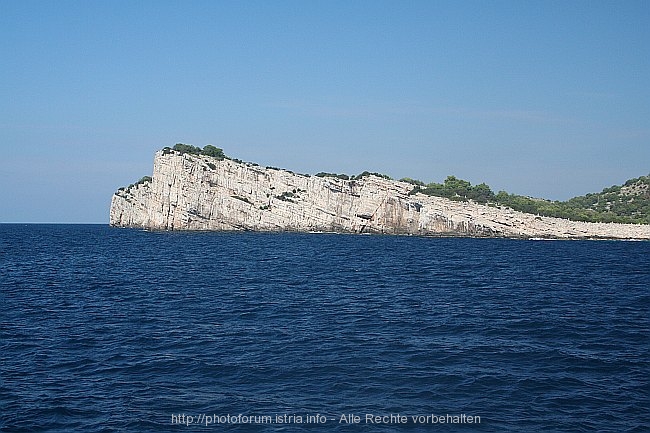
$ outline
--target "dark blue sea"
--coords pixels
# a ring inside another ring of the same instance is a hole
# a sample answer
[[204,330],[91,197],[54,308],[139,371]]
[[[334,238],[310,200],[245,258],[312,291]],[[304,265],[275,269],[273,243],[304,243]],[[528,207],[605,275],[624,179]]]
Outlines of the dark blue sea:
[[96,225],[18,225],[0,224],[0,430],[10,432],[314,431],[583,432],[649,432],[650,425],[650,242],[580,241],[543,241],[310,234],[149,232]]

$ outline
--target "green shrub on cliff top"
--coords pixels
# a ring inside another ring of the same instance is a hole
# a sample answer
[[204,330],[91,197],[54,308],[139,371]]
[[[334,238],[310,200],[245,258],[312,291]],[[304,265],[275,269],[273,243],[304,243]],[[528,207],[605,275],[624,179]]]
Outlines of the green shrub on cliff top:
[[190,154],[194,154],[198,155],[201,154],[202,149],[199,147],[191,145],[180,143],[178,143],[174,145],[173,150],[180,152],[182,154],[186,153]]
[[222,161],[225,157],[223,150],[212,145],[207,145],[202,149],[201,154],[203,155],[212,157],[216,158]]
[[322,172],[320,172],[314,175],[317,177],[329,177],[336,178],[344,180],[349,180],[350,176],[346,174],[341,174]]
[[[226,158],[226,156],[221,148],[218,148],[212,145],[207,145],[202,149],[199,147],[187,144],[182,143],[178,143],[174,145],[173,150],[185,154],[203,155],[216,158],[222,160]],[[164,148],[164,153],[166,154],[168,148]]]
[[355,176],[352,176],[351,180],[360,180],[365,177],[372,175],[382,178],[390,180],[392,179],[391,177],[385,174],[374,172],[365,171]]

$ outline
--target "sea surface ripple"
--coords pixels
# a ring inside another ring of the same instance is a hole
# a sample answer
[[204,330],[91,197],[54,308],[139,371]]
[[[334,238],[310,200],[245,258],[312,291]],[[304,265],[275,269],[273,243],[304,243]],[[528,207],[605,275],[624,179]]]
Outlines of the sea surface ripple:
[[[533,241],[494,239],[457,239],[319,234],[202,233],[155,233],[93,225],[4,225],[0,227],[0,429],[7,432],[214,431],[299,431],[314,426],[296,423],[207,425],[175,423],[173,416],[228,415],[326,415],[322,430],[357,431],[360,427],[339,422],[342,414],[359,414],[362,424],[374,431],[589,432],[650,432],[650,242],[572,241]],[[365,415],[399,415],[464,415],[480,417],[480,424],[365,424]]]

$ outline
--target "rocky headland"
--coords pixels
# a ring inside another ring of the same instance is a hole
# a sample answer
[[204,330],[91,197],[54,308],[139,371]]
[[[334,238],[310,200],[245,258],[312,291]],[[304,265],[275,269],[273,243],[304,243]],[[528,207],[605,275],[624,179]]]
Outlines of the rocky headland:
[[274,231],[360,233],[399,234],[407,235],[571,239],[650,239],[650,224],[591,223],[533,215],[498,206],[491,206],[414,193],[412,184],[372,175],[353,180],[312,176],[234,160],[180,152],[167,148],[156,153],[152,175],[127,188],[121,188],[113,195],[110,210],[110,226],[157,230]]

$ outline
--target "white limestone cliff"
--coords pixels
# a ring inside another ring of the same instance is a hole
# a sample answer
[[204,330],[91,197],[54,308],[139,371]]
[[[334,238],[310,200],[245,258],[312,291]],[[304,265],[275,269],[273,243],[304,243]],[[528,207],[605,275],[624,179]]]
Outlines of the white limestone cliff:
[[115,192],[110,209],[110,225],[120,227],[134,227],[155,230],[227,230],[374,233],[450,236],[550,238],[650,239],[650,225],[575,222],[563,219],[537,216],[511,210],[419,194],[409,195],[413,185],[370,175],[359,180],[345,180],[296,174],[289,171],[262,167],[256,165],[167,150],[156,152],[152,180]]

